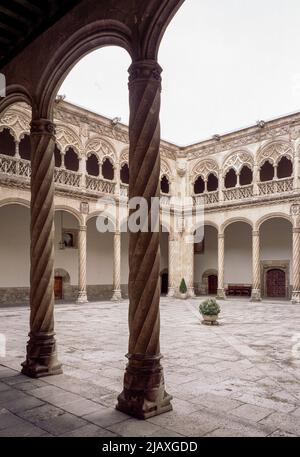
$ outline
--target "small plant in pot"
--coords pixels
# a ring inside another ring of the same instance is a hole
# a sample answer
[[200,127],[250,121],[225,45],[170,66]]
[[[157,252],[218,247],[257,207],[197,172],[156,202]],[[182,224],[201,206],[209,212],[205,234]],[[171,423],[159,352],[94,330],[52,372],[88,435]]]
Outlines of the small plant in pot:
[[199,309],[199,310],[202,315],[203,319],[202,323],[208,325],[218,325],[218,316],[221,310],[219,305],[215,299],[213,298],[208,298],[210,299],[205,300],[200,304]]
[[179,289],[180,293],[180,298],[185,299],[187,298],[187,288],[184,278],[182,278]]

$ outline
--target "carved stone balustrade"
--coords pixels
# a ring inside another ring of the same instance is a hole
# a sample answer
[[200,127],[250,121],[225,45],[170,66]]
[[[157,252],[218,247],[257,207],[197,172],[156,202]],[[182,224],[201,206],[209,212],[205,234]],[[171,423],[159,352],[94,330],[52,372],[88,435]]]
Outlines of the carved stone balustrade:
[[251,184],[252,185],[241,186],[224,190],[223,193],[224,197],[224,201],[243,200],[241,199],[251,198],[253,195],[253,185]]
[[288,177],[290,178],[286,178],[275,180],[263,182],[258,183],[259,190],[259,194],[262,195],[277,194],[275,193],[289,192],[293,191],[293,177]]

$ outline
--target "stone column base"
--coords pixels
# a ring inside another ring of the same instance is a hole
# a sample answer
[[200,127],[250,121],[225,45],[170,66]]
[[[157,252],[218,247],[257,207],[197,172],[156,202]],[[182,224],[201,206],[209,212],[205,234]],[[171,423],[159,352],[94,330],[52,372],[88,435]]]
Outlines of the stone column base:
[[160,356],[127,355],[129,361],[127,365],[124,377],[124,387],[123,392],[119,395],[118,400],[117,409],[127,414],[140,419],[146,419],[166,412],[172,410],[171,400],[172,398],[165,390],[162,366],[160,364]]
[[218,289],[217,292],[217,298],[220,300],[226,300],[226,296],[225,291],[224,289]]
[[261,294],[260,289],[252,289],[251,296],[251,297],[250,301],[253,302],[257,302],[261,301]]
[[189,287],[188,290],[188,297],[190,298],[194,298],[195,296],[194,287]]
[[79,292],[78,294],[77,301],[75,301],[79,304],[89,303],[88,302],[87,296],[86,292]]
[[174,297],[175,293],[174,287],[169,287],[167,297]]
[[113,291],[113,295],[111,299],[111,301],[118,301],[122,300],[121,290],[119,289],[117,289]]
[[26,360],[22,363],[22,367],[21,373],[32,378],[38,378],[53,375],[62,374],[62,364],[57,360],[56,343],[54,336],[54,333],[44,333],[34,334],[32,331],[29,335],[30,338],[27,344],[27,353]]
[[300,304],[300,291],[293,291],[292,294],[291,302],[294,304]]

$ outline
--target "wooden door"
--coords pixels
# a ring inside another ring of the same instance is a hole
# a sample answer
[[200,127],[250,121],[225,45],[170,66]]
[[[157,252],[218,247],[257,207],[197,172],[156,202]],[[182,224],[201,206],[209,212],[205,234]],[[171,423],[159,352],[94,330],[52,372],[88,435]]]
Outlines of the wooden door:
[[62,290],[63,278],[61,277],[55,277],[54,284],[54,291],[55,299],[62,299],[63,297]]
[[275,298],[286,297],[286,282],[285,273],[283,270],[279,269],[272,269],[267,272],[266,284],[267,288],[267,297],[273,297]]
[[161,275],[161,294],[163,295],[167,295],[168,293],[168,273],[166,272]]
[[215,275],[209,275],[208,278],[208,293],[212,295],[216,295],[217,294],[218,280],[217,276]]

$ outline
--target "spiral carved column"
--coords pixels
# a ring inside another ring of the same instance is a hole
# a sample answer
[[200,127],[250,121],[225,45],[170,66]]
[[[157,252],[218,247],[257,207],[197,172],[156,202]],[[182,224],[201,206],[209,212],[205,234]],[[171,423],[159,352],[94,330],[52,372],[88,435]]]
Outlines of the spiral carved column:
[[117,408],[122,411],[133,416],[143,419],[159,414],[172,409],[170,401],[171,397],[165,391],[159,339],[160,329],[159,303],[160,299],[160,281],[159,277],[160,269],[159,232],[151,232],[151,198],[160,196],[160,124],[159,120],[161,83],[161,69],[156,61],[148,60],[133,63],[129,70],[129,89],[130,111],[129,133],[130,143],[129,160],[130,170],[129,197],[143,197],[148,202],[148,232],[130,233],[129,246],[129,350],[127,355],[128,361],[124,378],[124,391],[119,395]]
[[219,233],[218,238],[218,284],[217,297],[220,299],[224,299],[226,298],[225,294],[224,285],[224,266],[225,244],[224,233]]
[[294,227],[293,230],[293,286],[292,299],[292,303],[299,304],[300,304],[300,227]]
[[187,282],[188,296],[191,297],[195,297],[194,286],[194,243],[192,242],[188,242],[184,239],[183,238],[184,247],[187,257]]
[[251,301],[258,302],[256,301],[261,301],[261,290],[260,267],[260,236],[259,231],[253,230],[252,235],[252,269],[253,273],[252,274],[252,284]]
[[120,301],[122,297],[121,294],[121,234],[119,230],[115,230],[117,231],[114,234],[114,253],[113,276],[113,289],[114,287],[112,301]]
[[78,294],[77,303],[88,303],[87,294],[87,282],[86,278],[87,274],[87,252],[86,254],[87,248],[87,229],[86,225],[84,225],[79,227],[78,248]]
[[31,260],[30,283],[30,329],[26,360],[23,364],[22,373],[31,377],[38,377],[62,373],[61,365],[57,359],[54,325],[54,274],[53,270],[54,256],[54,183],[53,179],[54,169],[54,157],[55,131],[54,124],[48,119],[39,119],[31,122],[31,145],[32,149],[31,160],[31,224],[30,228],[31,238],[30,256]]

